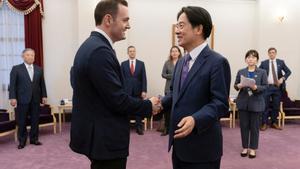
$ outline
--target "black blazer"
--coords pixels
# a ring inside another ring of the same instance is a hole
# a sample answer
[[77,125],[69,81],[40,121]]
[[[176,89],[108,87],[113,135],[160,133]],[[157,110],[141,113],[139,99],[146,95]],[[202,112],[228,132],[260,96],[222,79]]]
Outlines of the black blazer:
[[[241,83],[240,82],[241,76],[242,75],[247,78],[248,74],[248,68],[244,68],[244,69],[239,70],[236,76],[234,87],[239,92],[238,96],[236,100],[237,104],[237,108],[240,110],[243,110],[255,112],[261,112],[265,111],[265,101],[263,93],[266,88],[268,83],[267,80],[267,74],[265,70],[263,69],[257,68],[254,72],[254,79],[256,82],[257,88],[258,89],[254,91],[247,87],[240,89],[238,89],[237,84]],[[249,97],[248,90],[251,90],[253,94]]]
[[[189,72],[181,89],[180,88],[180,79],[184,61],[184,57],[178,61],[175,67],[169,94],[163,98],[162,102],[164,109],[171,109],[171,117],[169,137],[169,151],[173,144],[173,149],[180,160],[187,162],[193,162],[197,163],[202,162],[210,162],[221,158],[222,154],[222,137],[221,126],[219,120],[222,117],[228,112],[229,106],[228,102],[231,76],[230,73],[230,67],[227,59],[223,57],[206,46],[198,56]],[[177,125],[185,116],[193,116],[196,123],[192,133],[184,138],[174,140],[174,131],[178,129]]]
[[71,76],[73,88],[73,103],[71,127],[71,137],[70,146],[73,151],[83,154],[90,158],[97,160],[124,158],[128,156],[129,138],[129,124],[128,115],[137,112],[144,113],[143,116],[148,116],[152,111],[152,103],[148,100],[144,100],[131,97],[124,91],[120,65],[114,51],[105,37],[97,32],[92,32],[90,37],[82,44],[76,54],[73,66],[71,72]]
[[[282,76],[283,77],[285,78],[284,82],[281,84],[280,88],[283,92],[286,88],[286,85],[285,80],[287,80],[290,75],[291,75],[291,71],[290,70],[286,65],[284,61],[280,59],[276,59],[277,67],[277,76],[279,80]],[[266,70],[267,76],[269,75],[269,59],[262,61],[260,66],[258,67],[265,70]]]
[[15,65],[12,69],[10,75],[9,97],[9,99],[17,99],[17,103],[20,104],[28,104],[32,101],[36,103],[40,103],[42,97],[47,97],[47,95],[45,83],[42,69],[38,66],[34,64],[34,72],[33,81],[31,81],[29,74],[24,63],[23,64]]
[[133,75],[131,75],[129,63],[129,60],[122,62],[121,67],[122,74],[124,78],[124,85],[125,91],[129,94],[133,96],[141,96],[142,91],[143,92],[147,92],[147,82],[146,73],[145,69],[144,62],[141,61],[136,59],[136,61],[135,70]]

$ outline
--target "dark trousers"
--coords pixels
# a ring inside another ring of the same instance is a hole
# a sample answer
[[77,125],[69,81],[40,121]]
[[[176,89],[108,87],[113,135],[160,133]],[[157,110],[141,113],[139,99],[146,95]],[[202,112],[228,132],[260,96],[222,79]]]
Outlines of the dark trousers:
[[280,101],[281,97],[281,92],[280,88],[272,85],[269,85],[264,95],[265,99],[266,106],[266,110],[262,115],[262,124],[267,124],[268,122],[269,112],[270,110],[271,124],[276,123],[277,123],[277,118],[279,114]]
[[[257,112],[252,112],[241,110],[239,110],[240,114],[239,116],[240,118],[240,127],[241,131],[242,147],[245,148],[256,149],[258,148],[259,132],[259,118],[261,113]],[[250,136],[250,140],[249,138]]]
[[143,128],[142,117],[140,116],[135,116],[135,124],[136,128],[144,129]]
[[[165,129],[167,132],[168,133],[169,132],[170,118],[170,114],[171,112],[169,110],[165,111],[163,109],[164,119],[165,124],[164,122]],[[165,96],[169,93],[165,92]]]
[[[135,125],[136,129],[143,129],[143,125],[142,121],[143,117],[135,115],[136,116],[131,117],[133,116],[129,117],[132,119],[133,117],[135,120]],[[139,95],[133,95],[131,96],[139,99],[141,99],[141,96]]]
[[163,112],[164,116],[164,121],[165,129],[167,132],[168,133],[169,132],[170,118],[170,111],[165,111]]
[[18,127],[18,139],[20,144],[25,144],[27,139],[27,135],[28,135],[26,127],[26,122],[29,116],[30,122],[30,127],[31,125],[30,134],[30,141],[38,141],[39,127],[39,122],[40,108],[40,104],[38,103],[31,102],[28,104],[18,104],[16,110],[15,108],[16,114],[16,119]]
[[126,169],[127,158],[120,158],[120,159],[104,160],[94,160],[90,159],[91,163],[91,169]]
[[220,165],[221,159],[215,161],[202,163],[191,163],[182,161],[177,157],[176,152],[175,153],[173,149],[172,157],[173,169],[220,169]]

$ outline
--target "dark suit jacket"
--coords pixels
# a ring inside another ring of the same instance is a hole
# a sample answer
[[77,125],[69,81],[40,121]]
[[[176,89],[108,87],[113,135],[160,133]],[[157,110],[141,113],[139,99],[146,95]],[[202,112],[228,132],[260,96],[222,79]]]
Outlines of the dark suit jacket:
[[[239,110],[243,110],[255,112],[263,112],[265,109],[265,101],[263,93],[266,88],[268,84],[267,79],[267,74],[265,70],[263,69],[257,68],[254,72],[254,79],[256,82],[257,88],[258,89],[254,91],[247,87],[243,88],[240,90],[238,89],[237,84],[239,84],[241,80],[241,75],[245,76],[243,77],[248,77],[248,68],[244,68],[244,69],[239,70],[236,76],[234,87],[239,93],[236,102],[237,102],[237,106]],[[248,90],[252,90],[253,95],[249,96],[248,91]]]
[[141,61],[136,59],[136,61],[135,70],[133,75],[131,75],[129,63],[129,60],[122,62],[121,67],[122,74],[124,78],[124,87],[126,92],[132,96],[141,96],[142,91],[143,92],[147,92],[147,82],[146,73],[145,69],[144,62]]
[[[287,80],[291,73],[290,69],[287,67],[284,61],[280,59],[276,59],[277,67],[277,76],[279,80],[282,77],[284,77],[286,81]],[[269,59],[262,61],[260,66],[258,67],[265,70],[266,70],[267,74],[268,77],[269,73]],[[286,85],[285,80],[282,85],[280,87],[281,90],[285,90],[286,89]]]
[[[197,58],[187,76],[182,88],[180,90],[180,81],[181,73],[184,61],[184,58],[180,59],[176,64],[169,94],[163,98],[162,103],[164,109],[168,109],[171,108],[171,120],[169,136],[169,151],[173,144],[173,149],[180,160],[187,162],[210,162],[221,158],[222,154],[222,134],[219,119],[228,112],[229,107],[228,102],[231,76],[230,73],[230,67],[228,61],[219,54],[213,51],[208,46],[207,45]],[[178,129],[177,125],[185,116],[193,116],[196,122],[195,127],[190,135],[186,136],[185,138],[174,140],[174,131]]]
[[73,151],[83,154],[90,158],[98,160],[124,158],[128,156],[129,138],[129,125],[128,114],[136,112],[141,112],[145,116],[149,115],[152,111],[152,106],[149,100],[143,100],[131,97],[123,90],[123,81],[121,73],[120,65],[114,52],[108,41],[104,36],[97,32],[92,32],[90,37],[81,45],[76,55],[71,73],[71,77],[73,86],[73,103],[71,129],[71,137],[70,146]]
[[42,97],[47,97],[47,95],[44,78],[42,69],[38,66],[34,64],[34,72],[33,81],[31,81],[29,74],[24,63],[14,66],[13,67],[10,74],[9,100],[10,99],[17,99],[17,103],[20,104],[28,104],[32,101],[36,103],[40,103]]

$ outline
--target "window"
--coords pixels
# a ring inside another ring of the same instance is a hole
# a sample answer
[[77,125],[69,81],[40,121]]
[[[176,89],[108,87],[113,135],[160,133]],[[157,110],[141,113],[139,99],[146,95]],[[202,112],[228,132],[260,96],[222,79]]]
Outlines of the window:
[[8,90],[10,74],[11,69],[13,65],[19,64],[23,62],[21,55],[22,50],[25,48],[24,31],[24,15],[19,14],[9,9],[5,3],[0,9],[0,108],[9,108],[8,94]]

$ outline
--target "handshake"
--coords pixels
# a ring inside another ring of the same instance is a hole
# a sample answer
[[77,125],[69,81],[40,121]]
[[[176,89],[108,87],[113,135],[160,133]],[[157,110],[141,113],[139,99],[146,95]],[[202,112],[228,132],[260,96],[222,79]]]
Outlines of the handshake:
[[148,100],[150,100],[152,104],[152,114],[155,115],[161,112],[162,108],[161,102],[161,98],[160,96],[158,97],[152,97]]

